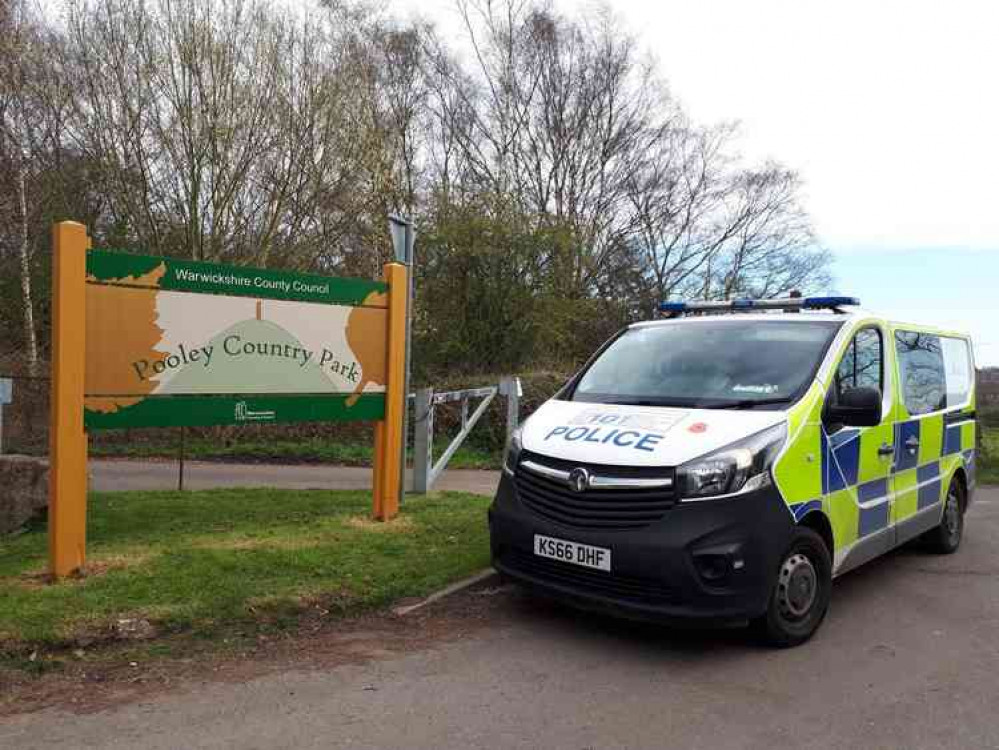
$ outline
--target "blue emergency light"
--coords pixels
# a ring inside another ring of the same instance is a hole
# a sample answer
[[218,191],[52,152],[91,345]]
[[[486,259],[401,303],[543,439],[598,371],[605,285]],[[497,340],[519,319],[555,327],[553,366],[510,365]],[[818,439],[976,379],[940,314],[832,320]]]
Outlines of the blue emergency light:
[[772,299],[741,299],[717,301],[677,302],[662,302],[659,306],[659,311],[673,317],[688,313],[712,314],[764,310],[781,310],[791,312],[806,310],[830,309],[836,312],[841,312],[840,308],[844,306],[859,306],[860,302],[859,298],[844,296],[826,296],[804,297],[803,296]]
[[836,308],[842,306],[860,306],[860,298],[843,296],[827,296],[823,297],[805,297],[802,307],[808,309],[821,309]]
[[659,306],[660,312],[681,313],[687,311],[687,303],[681,302],[662,302]]

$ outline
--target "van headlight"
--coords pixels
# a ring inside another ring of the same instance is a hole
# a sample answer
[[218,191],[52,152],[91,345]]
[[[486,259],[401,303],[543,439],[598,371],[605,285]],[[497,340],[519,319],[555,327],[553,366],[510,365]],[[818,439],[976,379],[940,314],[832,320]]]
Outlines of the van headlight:
[[512,476],[515,472],[522,450],[522,426],[515,429],[511,434],[510,440],[506,450],[503,468],[506,473]]
[[782,423],[680,466],[677,471],[677,489],[681,500],[702,498],[750,491],[768,486],[771,482],[770,468],[785,442],[787,433],[786,423]]

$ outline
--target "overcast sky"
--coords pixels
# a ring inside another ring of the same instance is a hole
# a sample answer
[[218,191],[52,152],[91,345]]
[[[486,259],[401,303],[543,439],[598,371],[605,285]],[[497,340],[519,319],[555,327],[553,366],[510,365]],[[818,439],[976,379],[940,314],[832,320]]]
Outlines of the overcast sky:
[[[999,365],[999,97],[996,93],[999,70],[999,3],[991,0],[657,0],[610,0],[608,4],[656,57],[673,92],[699,121],[740,120],[744,153],[753,158],[773,157],[800,171],[807,184],[807,201],[822,242],[834,253],[837,291],[859,295],[867,308],[895,317],[967,329],[976,336],[978,364]],[[389,7],[435,19],[446,28],[456,22],[453,0],[390,0]],[[589,0],[555,0],[556,8],[569,11]]]

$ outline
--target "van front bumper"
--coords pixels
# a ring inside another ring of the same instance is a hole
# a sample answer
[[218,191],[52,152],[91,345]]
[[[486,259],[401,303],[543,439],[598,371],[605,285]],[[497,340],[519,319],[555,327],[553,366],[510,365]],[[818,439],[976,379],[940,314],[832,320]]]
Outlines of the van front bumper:
[[[783,552],[787,549],[794,523],[792,515],[774,486],[734,497],[677,503],[652,525],[626,530],[598,530],[569,527],[534,513],[518,499],[515,481],[504,472],[489,514],[492,563],[499,573],[540,593],[585,609],[596,610],[636,619],[682,623],[741,623],[764,614]],[[611,549],[611,572],[591,569],[534,555],[535,534]]]

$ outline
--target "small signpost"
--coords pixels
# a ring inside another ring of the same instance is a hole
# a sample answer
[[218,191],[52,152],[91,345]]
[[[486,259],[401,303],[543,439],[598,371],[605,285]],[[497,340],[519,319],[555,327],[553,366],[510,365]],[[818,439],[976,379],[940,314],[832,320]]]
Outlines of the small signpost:
[[58,577],[77,571],[85,562],[87,431],[133,427],[230,425],[287,422],[364,420],[376,422],[373,511],[376,518],[387,521],[397,514],[402,471],[401,454],[408,290],[406,266],[398,263],[385,264],[383,281],[329,277],[93,250],[84,225],[64,221],[54,226],[51,469],[49,524],[51,572]]
[[0,454],[3,454],[3,412],[4,406],[11,404],[13,395],[13,382],[11,378],[0,378]]
[[[415,227],[409,219],[394,214],[389,216],[390,231],[396,261],[405,265],[408,272],[407,297],[407,309],[413,310],[415,275]],[[404,393],[409,395],[410,391],[412,351],[412,315],[407,317],[405,338]],[[409,432],[408,417],[408,402],[403,411],[403,440],[400,448],[401,454],[400,459],[402,466],[406,465],[406,449]],[[404,488],[400,484],[400,498]]]

